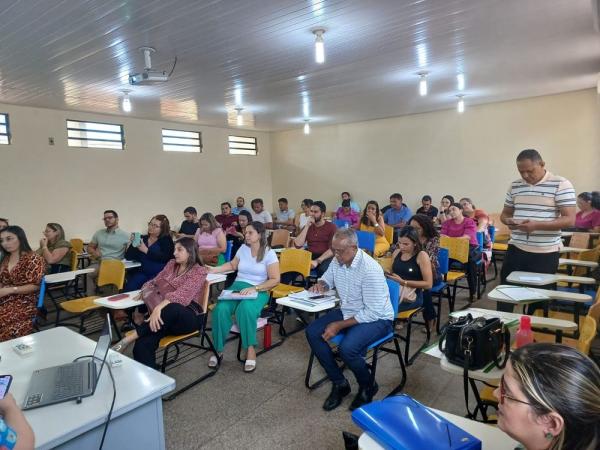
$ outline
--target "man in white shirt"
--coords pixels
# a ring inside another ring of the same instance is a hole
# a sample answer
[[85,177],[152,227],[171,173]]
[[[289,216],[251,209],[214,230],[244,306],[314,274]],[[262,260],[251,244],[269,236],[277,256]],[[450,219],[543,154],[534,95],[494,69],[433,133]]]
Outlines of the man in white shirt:
[[273,229],[273,220],[271,215],[268,211],[264,210],[264,204],[262,199],[256,198],[251,201],[252,212],[251,213],[253,221],[257,221],[263,223],[267,229]]
[[332,349],[327,342],[343,330],[344,338],[339,347],[340,356],[346,365],[354,374],[359,385],[359,391],[350,406],[351,411],[371,401],[378,388],[376,382],[371,386],[371,375],[365,360],[366,351],[370,344],[384,337],[393,331],[393,308],[389,298],[389,293],[383,270],[377,262],[357,246],[357,237],[353,228],[337,229],[334,236],[331,248],[335,256],[328,269],[311,290],[322,293],[335,288],[340,299],[340,309],[335,309],[311,323],[305,331],[309,345],[332,382],[331,392],[322,407],[329,412],[341,404],[343,398],[351,392],[350,386],[336,362]]

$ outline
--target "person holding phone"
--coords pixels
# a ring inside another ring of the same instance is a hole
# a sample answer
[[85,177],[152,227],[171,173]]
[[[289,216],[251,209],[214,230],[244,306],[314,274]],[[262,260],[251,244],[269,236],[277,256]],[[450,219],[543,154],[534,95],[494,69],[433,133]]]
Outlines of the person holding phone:
[[[35,439],[33,431],[23,413],[17,404],[11,393],[0,393],[0,449],[25,450],[33,450],[35,446]],[[10,376],[0,376],[1,379]],[[7,385],[6,390],[9,390]]]

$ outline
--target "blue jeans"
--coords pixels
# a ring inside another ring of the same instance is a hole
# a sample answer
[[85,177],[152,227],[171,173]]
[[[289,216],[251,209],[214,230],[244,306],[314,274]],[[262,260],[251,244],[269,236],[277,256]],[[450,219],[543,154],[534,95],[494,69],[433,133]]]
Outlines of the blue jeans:
[[[391,320],[382,319],[374,322],[358,324],[343,330],[345,336],[339,347],[339,351],[341,358],[354,374],[360,387],[367,388],[370,384],[370,373],[365,360],[365,355],[370,344],[384,337],[393,331]],[[311,323],[305,330],[308,343],[333,384],[343,384],[346,380],[342,371],[336,363],[333,352],[329,344],[321,336],[329,323],[344,320],[341,309],[335,309]]]

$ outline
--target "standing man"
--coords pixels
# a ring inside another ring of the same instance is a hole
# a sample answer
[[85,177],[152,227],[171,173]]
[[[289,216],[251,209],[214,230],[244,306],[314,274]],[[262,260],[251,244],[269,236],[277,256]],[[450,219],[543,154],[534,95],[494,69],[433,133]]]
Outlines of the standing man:
[[432,220],[437,217],[438,213],[438,209],[432,205],[432,199],[430,195],[426,195],[422,197],[421,203],[422,201],[422,206],[417,209],[416,213],[419,214],[425,215],[431,218]]
[[268,211],[264,210],[264,204],[262,198],[256,198],[251,201],[251,205],[252,209],[251,213],[253,221],[257,221],[263,223],[267,229],[273,229],[273,220],[271,215]]
[[307,248],[312,254],[311,268],[316,269],[318,276],[322,276],[326,271],[333,257],[333,253],[331,249],[332,240],[336,230],[336,225],[325,220],[326,205],[321,201],[315,201],[310,208],[310,215],[306,224],[294,241],[295,248],[302,248],[306,242]]
[[289,230],[293,230],[294,226],[295,211],[289,208],[287,198],[278,198],[278,211],[275,211],[275,219],[274,223],[276,228],[284,228]]
[[236,205],[237,206],[232,209],[232,213],[238,216],[240,212],[244,210],[251,212],[244,206],[245,204],[245,200],[243,197],[239,196],[236,200]]
[[[531,149],[522,151],[517,157],[516,164],[521,177],[509,186],[500,220],[511,229],[511,236],[501,271],[501,283],[505,283],[507,276],[514,271],[526,271],[553,274],[557,272],[561,245],[561,229],[574,226],[576,211],[576,200],[575,191],[571,182],[560,176],[551,173],[545,169],[545,163],[538,151]],[[513,305],[497,302],[497,309],[504,311],[513,311]],[[536,304],[531,304],[529,313],[536,309]]]
[[217,215],[215,219],[221,226],[226,233],[229,228],[237,226],[238,215],[232,213],[231,203],[227,202],[223,202],[220,206],[221,206],[221,214]]
[[343,398],[351,392],[350,386],[338,365],[328,341],[344,329],[345,335],[339,347],[339,354],[346,365],[354,374],[359,385],[359,390],[350,406],[351,411],[371,401],[378,388],[376,382],[371,386],[371,374],[365,360],[365,355],[369,345],[392,332],[392,326],[394,315],[387,285],[382,268],[374,259],[357,247],[357,237],[355,231],[350,228],[336,230],[332,245],[335,258],[325,273],[311,289],[314,292],[323,293],[335,287],[339,296],[341,308],[332,310],[309,325],[305,332],[309,344],[332,383],[331,391],[322,408],[328,411],[333,410],[341,404]]
[[412,216],[412,212],[408,206],[404,204],[402,195],[398,193],[395,193],[390,196],[390,204],[391,208],[384,213],[384,222],[388,225],[394,227],[394,242],[397,242],[397,237],[400,231],[408,222]]
[[119,218],[117,212],[113,210],[105,210],[103,217],[105,228],[98,230],[93,236],[87,247],[87,250],[93,260],[97,260],[89,265],[96,270],[89,274],[91,283],[87,286],[94,286],[97,278],[100,261],[108,259],[116,259],[120,260],[124,258],[125,251],[130,241],[130,233],[119,228]]

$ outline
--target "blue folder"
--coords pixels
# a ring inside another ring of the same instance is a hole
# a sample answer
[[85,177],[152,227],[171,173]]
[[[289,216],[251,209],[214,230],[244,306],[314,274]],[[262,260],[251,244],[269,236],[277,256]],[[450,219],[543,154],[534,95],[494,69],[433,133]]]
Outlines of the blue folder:
[[463,450],[481,450],[481,441],[407,395],[403,394],[370,403],[355,410],[352,414],[353,421],[360,427],[367,432],[381,445],[386,449],[403,450],[436,450],[440,449]]

